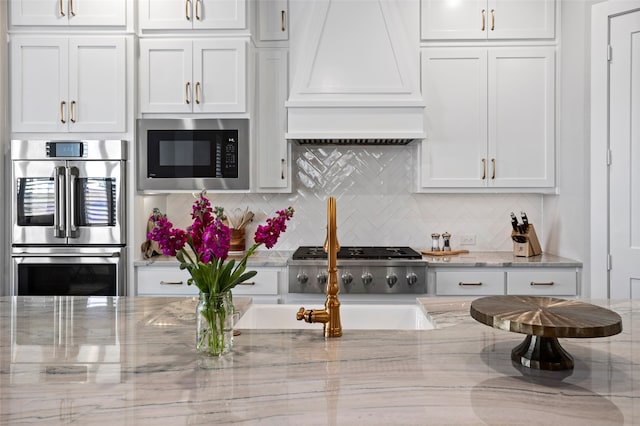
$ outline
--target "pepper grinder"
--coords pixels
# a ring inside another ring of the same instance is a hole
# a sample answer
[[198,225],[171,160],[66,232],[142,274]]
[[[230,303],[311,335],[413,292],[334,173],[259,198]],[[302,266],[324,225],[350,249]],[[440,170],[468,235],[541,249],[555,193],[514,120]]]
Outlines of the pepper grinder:
[[443,251],[451,251],[450,242],[451,234],[447,232],[445,232],[442,234],[443,242]]
[[440,234],[438,233],[433,233],[432,235],[431,233],[432,242],[431,251],[440,251]]

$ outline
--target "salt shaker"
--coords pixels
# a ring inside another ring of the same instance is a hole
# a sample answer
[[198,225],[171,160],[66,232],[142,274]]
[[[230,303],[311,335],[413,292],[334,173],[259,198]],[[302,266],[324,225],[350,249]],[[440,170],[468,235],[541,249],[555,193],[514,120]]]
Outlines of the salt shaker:
[[451,234],[447,232],[445,232],[442,234],[443,242],[443,251],[451,251],[450,242]]
[[431,233],[432,241],[431,251],[440,251],[440,234],[438,233],[433,233],[432,235]]

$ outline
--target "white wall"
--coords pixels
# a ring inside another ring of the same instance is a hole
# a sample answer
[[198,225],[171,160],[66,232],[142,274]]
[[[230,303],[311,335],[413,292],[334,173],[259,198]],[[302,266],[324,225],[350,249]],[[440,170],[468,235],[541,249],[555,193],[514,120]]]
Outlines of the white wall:
[[[6,190],[5,161],[8,150],[8,104],[7,89],[8,57],[6,35],[7,34],[6,27],[7,17],[6,13],[7,1],[0,1],[0,146],[2,154],[0,164],[0,189],[2,193],[2,206],[8,206],[8,199],[6,196]],[[8,264],[7,243],[8,239],[5,232],[8,226],[4,220],[8,217],[5,213],[6,207],[0,210],[0,243],[0,266],[3,271],[0,277],[3,283],[8,282],[7,265]],[[0,296],[4,295],[7,286],[0,285]]]
[[591,6],[599,1],[591,0],[563,0],[561,4],[560,63],[560,73],[558,77],[559,117],[557,124],[557,163],[558,195],[544,197],[544,239],[547,251],[582,261],[584,265],[583,272],[583,296],[589,296],[590,282],[588,273],[589,257],[589,207],[590,118],[589,96],[590,74],[590,56]]

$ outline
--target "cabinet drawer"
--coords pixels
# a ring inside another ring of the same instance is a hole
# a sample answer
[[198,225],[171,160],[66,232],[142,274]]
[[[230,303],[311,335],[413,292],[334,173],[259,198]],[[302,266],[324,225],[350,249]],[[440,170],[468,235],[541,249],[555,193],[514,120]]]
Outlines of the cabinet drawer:
[[502,295],[505,291],[504,271],[490,271],[472,270],[470,271],[440,271],[436,272],[436,295]]
[[[141,296],[144,295],[164,295],[168,296],[183,295],[198,295],[199,289],[194,285],[188,286],[189,273],[176,267],[154,267],[140,267],[136,268],[137,285],[137,294]],[[245,283],[237,285],[233,290],[234,295],[278,295],[278,287],[279,269],[250,268],[259,272],[254,278]]]
[[527,270],[507,271],[507,293],[511,295],[577,295],[577,273],[575,269],[525,269]]

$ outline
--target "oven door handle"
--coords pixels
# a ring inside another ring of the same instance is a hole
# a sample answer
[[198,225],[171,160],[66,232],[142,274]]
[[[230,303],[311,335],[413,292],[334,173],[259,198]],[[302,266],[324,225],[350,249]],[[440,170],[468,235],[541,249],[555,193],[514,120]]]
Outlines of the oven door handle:
[[57,258],[55,257],[64,258],[119,258],[122,254],[119,252],[91,253],[81,253],[66,252],[62,253],[19,253],[11,255],[14,258]]
[[68,212],[67,219],[67,237],[72,238],[77,238],[78,229],[76,223],[76,183],[79,175],[79,171],[77,167],[67,167],[68,190],[67,188],[68,197],[67,212]]
[[66,171],[66,167],[62,166],[57,166],[54,171],[54,200],[55,204],[54,213],[54,236],[60,238],[66,238],[66,231],[65,227],[66,223],[65,207],[66,193],[65,177]]

